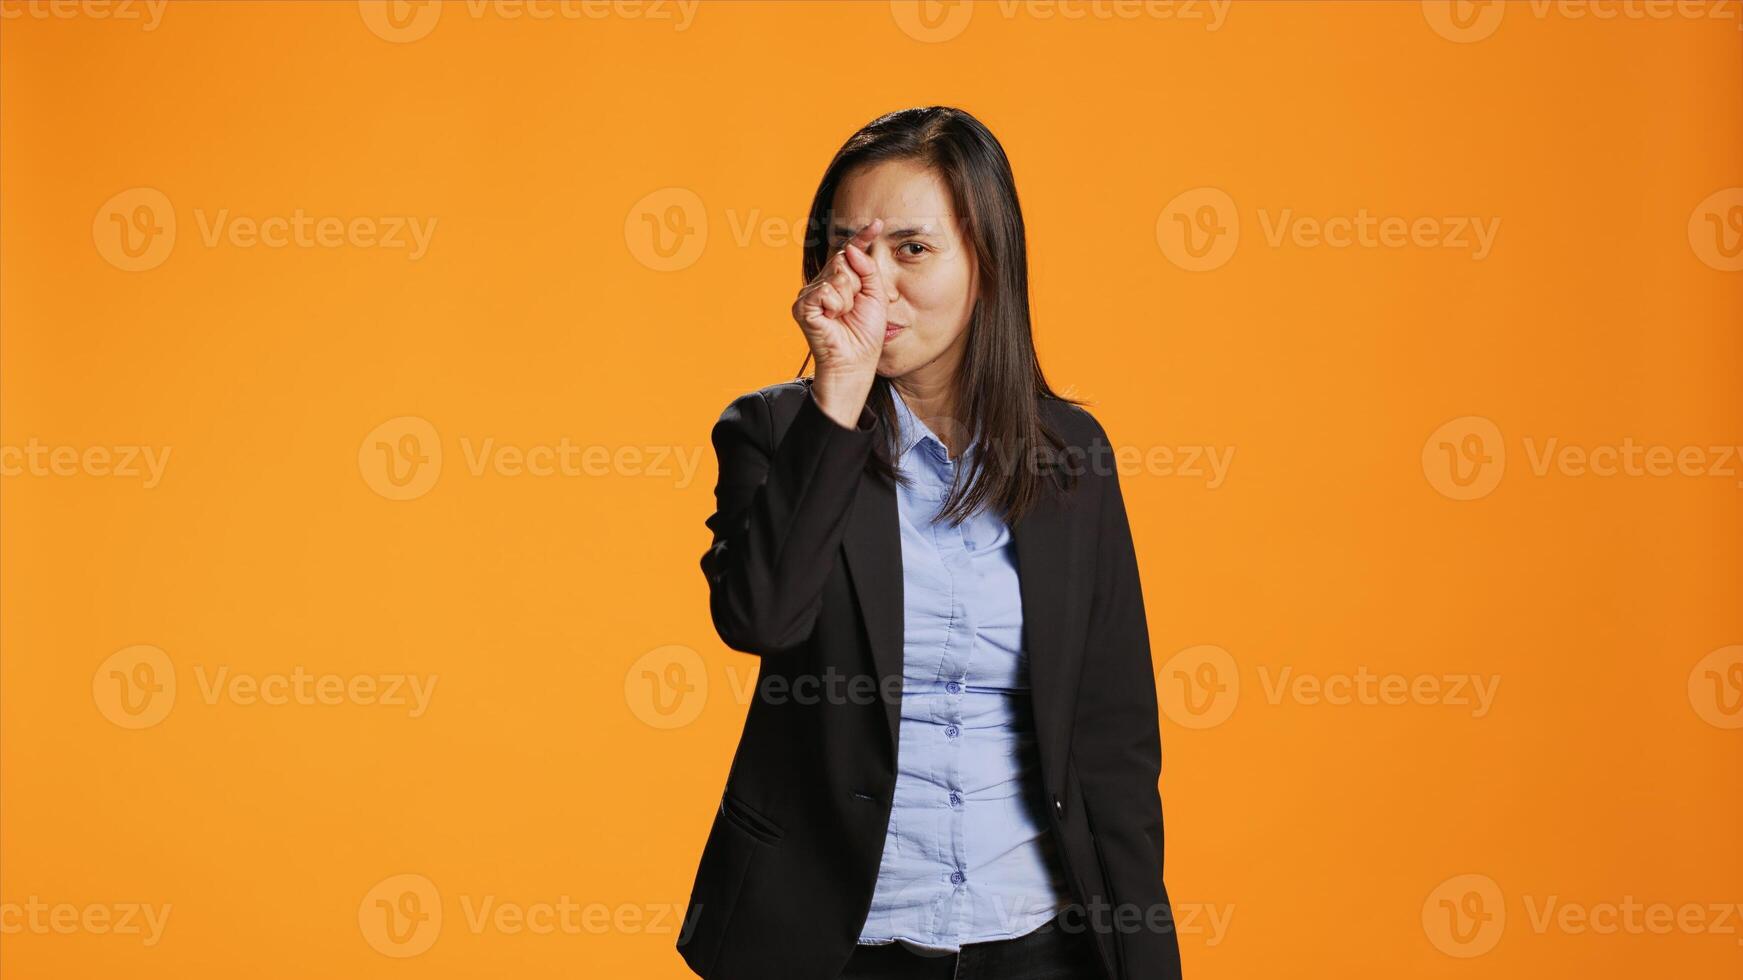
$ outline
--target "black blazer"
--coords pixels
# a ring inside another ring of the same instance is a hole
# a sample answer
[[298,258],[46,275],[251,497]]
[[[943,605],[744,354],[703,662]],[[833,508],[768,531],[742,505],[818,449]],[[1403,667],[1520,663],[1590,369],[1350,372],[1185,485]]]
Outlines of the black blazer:
[[[868,405],[852,430],[824,415],[805,377],[741,395],[726,408],[711,432],[719,466],[712,544],[702,559],[715,629],[729,648],[761,656],[758,684],[718,810],[702,852],[677,949],[694,972],[711,980],[833,980],[845,967],[870,908],[893,800],[903,645],[902,560],[894,489],[865,466],[884,429]],[[1137,563],[1110,445],[1095,417],[1075,405],[1045,398],[1042,418],[1075,450],[1081,475],[1072,493],[1051,495],[1013,525],[1042,781],[1070,885],[1080,906],[1065,919],[1093,930],[1108,975],[1119,980],[1171,980],[1180,976],[1179,951],[1164,882],[1157,699]]]

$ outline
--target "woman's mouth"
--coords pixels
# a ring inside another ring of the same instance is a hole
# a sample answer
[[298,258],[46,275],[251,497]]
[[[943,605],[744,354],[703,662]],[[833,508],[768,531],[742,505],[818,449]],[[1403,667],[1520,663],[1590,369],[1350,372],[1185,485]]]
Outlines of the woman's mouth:
[[886,323],[885,340],[886,342],[906,328],[906,324]]

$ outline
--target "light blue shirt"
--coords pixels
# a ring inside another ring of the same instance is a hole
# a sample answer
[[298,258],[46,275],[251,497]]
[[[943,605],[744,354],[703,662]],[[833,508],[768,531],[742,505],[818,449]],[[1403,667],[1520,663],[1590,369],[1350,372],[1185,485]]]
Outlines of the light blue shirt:
[[903,565],[904,625],[903,678],[895,797],[871,907],[859,943],[900,942],[929,952],[952,952],[965,943],[1016,938],[1047,922],[1071,901],[1049,833],[1033,724],[1016,557],[1009,526],[986,509],[955,527],[935,519],[958,469],[968,468],[976,450],[972,446],[954,463],[943,444],[892,388],[900,429],[898,470],[913,479],[912,487],[896,486]]

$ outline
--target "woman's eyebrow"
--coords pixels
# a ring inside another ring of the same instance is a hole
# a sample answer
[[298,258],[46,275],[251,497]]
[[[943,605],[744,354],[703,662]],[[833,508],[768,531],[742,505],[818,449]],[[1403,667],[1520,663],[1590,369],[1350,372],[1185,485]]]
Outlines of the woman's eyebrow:
[[[891,228],[885,231],[883,237],[891,239],[898,239],[918,237],[937,237],[939,233],[932,224],[916,226]],[[831,230],[832,235],[839,237],[850,237],[856,233],[857,229],[839,225],[834,225]]]

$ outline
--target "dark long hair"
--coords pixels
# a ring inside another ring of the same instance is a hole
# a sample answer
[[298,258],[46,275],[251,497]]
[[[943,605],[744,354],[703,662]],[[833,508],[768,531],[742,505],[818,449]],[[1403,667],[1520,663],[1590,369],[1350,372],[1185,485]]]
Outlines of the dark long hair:
[[[810,209],[803,259],[803,283],[815,278],[829,258],[828,230],[834,196],[843,179],[857,168],[894,159],[913,159],[939,174],[951,191],[954,211],[978,263],[981,292],[967,326],[967,345],[956,382],[956,407],[967,432],[976,434],[976,461],[966,477],[960,472],[940,511],[953,526],[989,504],[1013,525],[1050,486],[1070,487],[1073,475],[1053,465],[1065,443],[1041,418],[1040,403],[1044,397],[1082,404],[1054,392],[1045,379],[1034,347],[1029,302],[1025,229],[1012,171],[1001,144],[979,120],[959,108],[932,106],[899,110],[880,116],[853,134],[837,152],[821,179]],[[867,400],[889,437],[868,463],[886,481],[900,478],[892,458],[899,434],[890,380],[877,376]],[[802,377],[811,358],[808,351],[798,375]]]

